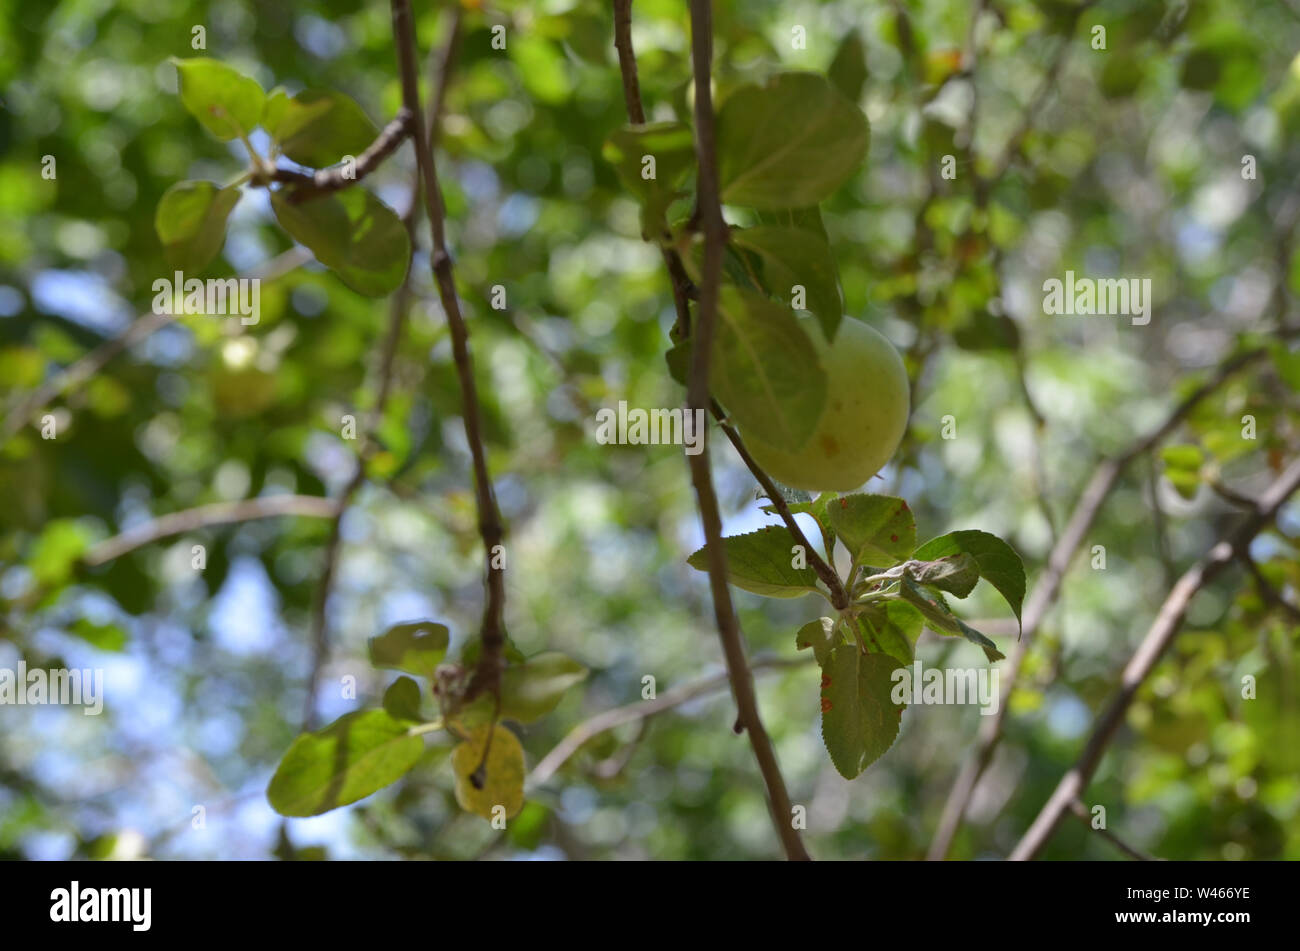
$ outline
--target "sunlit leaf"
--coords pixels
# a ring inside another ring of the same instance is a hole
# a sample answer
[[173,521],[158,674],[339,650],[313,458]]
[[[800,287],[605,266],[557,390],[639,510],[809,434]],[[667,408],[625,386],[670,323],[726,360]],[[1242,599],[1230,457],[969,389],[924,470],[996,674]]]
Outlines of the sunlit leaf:
[[299,736],[287,751],[269,785],[267,795],[272,806],[280,815],[293,816],[317,815],[361,799],[401,778],[418,760],[423,750],[423,739],[409,733],[410,723],[395,718],[384,709],[350,713],[317,732]]
[[258,82],[216,59],[203,58],[173,59],[178,73],[178,84],[180,97],[187,110],[218,139],[225,141],[250,134],[260,123],[264,107],[265,95]]

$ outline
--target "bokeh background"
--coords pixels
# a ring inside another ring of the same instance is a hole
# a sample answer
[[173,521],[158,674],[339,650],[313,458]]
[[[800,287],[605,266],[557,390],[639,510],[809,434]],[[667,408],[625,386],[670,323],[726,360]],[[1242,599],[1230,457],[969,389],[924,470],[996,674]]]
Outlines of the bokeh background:
[[[1300,5],[1276,0],[1108,0],[1081,8],[1064,0],[767,2],[715,3],[718,93],[781,69],[835,70],[871,120],[872,146],[862,170],[823,208],[850,316],[871,322],[903,350],[916,385],[912,424],[898,457],[866,488],[907,498],[923,537],[976,527],[1006,537],[1025,559],[1032,590],[1052,542],[1097,463],[1154,429],[1180,397],[1241,347],[1278,340],[1296,322]],[[725,691],[596,738],[536,792],[504,834],[456,807],[445,735],[399,785],[317,819],[282,821],[264,800],[266,782],[300,726],[328,520],[289,516],[182,534],[90,569],[79,560],[91,545],[158,516],[213,502],[278,494],[337,495],[356,471],[358,444],[340,438],[340,417],[372,407],[387,303],[358,296],[311,260],[262,285],[260,324],[186,316],[146,337],[49,403],[60,435],[43,441],[38,416],[0,444],[0,664],[103,668],[106,711],[0,706],[0,857],[765,859],[779,855],[754,762]],[[705,577],[684,564],[701,540],[684,460],[674,447],[600,446],[591,435],[600,406],[676,406],[684,397],[663,364],[673,310],[661,258],[641,240],[637,206],[601,157],[603,139],[626,120],[607,4],[593,0],[469,1],[439,147],[450,234],[485,406],[491,467],[509,532],[508,631],[524,653],[560,649],[592,668],[591,678],[521,736],[533,764],[584,718],[639,699],[646,674],[664,691],[722,669]],[[245,166],[243,146],[212,140],[180,106],[169,56],[216,56],[272,87],[341,89],[382,124],[400,105],[388,4],[379,1],[0,0],[0,408],[8,416],[45,381],[148,313],[153,280],[170,274],[152,223],[159,196],[179,179],[232,180]],[[1241,518],[1210,482],[1250,496],[1300,450],[1300,354],[1276,341],[1271,356],[1223,384],[1154,452],[1135,460],[1103,507],[1011,694],[1006,733],[952,849],[956,857],[1004,857],[1072,760],[1175,577]],[[1237,566],[1194,600],[1183,632],[1144,688],[1088,793],[1123,840],[1160,858],[1300,859],[1300,699],[1297,695],[1297,619]],[[327,620],[333,650],[317,701],[322,721],[378,700],[390,678],[365,662],[365,640],[395,621],[437,618],[462,642],[478,630],[481,562],[450,343],[423,254],[417,254],[413,303],[368,476],[347,515]],[[817,668],[803,665],[761,671],[759,702],[817,858],[920,858],[981,719],[976,707],[913,707],[892,750],[853,783],[836,774],[819,739]],[[690,117],[687,11],[679,0],[635,0],[633,33],[650,117]],[[1065,273],[1152,279],[1153,321],[1044,315],[1040,285]],[[291,248],[261,189],[248,191],[210,276],[245,274]],[[820,600],[773,601],[735,593],[750,652],[794,659],[793,631],[822,610]],[[1251,549],[1273,592],[1298,603],[1300,513],[1293,504]],[[725,441],[713,440],[727,533],[767,524],[753,481]],[[1119,858],[1113,845],[1068,816],[1045,857]],[[367,183],[400,212],[407,202],[414,158],[406,145]],[[1009,651],[1016,632],[1003,604],[979,590],[963,610]],[[924,632],[916,651],[925,664],[985,665],[976,647]],[[446,39],[452,5],[417,1],[422,56]],[[1259,677],[1259,699],[1241,700],[1242,675]],[[508,309],[489,307],[490,286],[507,286]],[[190,548],[207,545],[207,569],[191,570]],[[495,24],[507,26],[507,50],[491,49]],[[1240,438],[1244,414],[1256,417],[1257,439]],[[359,700],[342,698],[346,675],[358,678]],[[940,177],[942,156],[955,156],[957,178]],[[1106,569],[1092,569],[1091,546],[1105,546]]]

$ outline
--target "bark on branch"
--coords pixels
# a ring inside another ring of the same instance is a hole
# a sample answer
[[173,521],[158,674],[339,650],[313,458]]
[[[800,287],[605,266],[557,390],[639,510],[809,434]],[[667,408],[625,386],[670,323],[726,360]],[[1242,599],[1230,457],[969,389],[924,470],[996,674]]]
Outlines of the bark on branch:
[[[773,821],[788,858],[795,860],[810,859],[793,824],[791,804],[773,747],[758,712],[753,679],[726,578],[726,560],[718,502],[712,482],[706,429],[701,452],[688,458],[706,541],[706,553],[716,621],[739,714],[737,724],[747,733],[766,786]],[[711,93],[712,21],[710,0],[690,0],[691,42],[695,94],[696,150],[698,167],[697,210],[705,244],[697,316],[693,333],[687,393],[690,410],[704,412],[710,407],[709,380],[711,347],[715,329],[723,251],[728,232],[721,212],[715,142],[714,116]]]
[[[365,459],[372,447],[374,431],[382,420],[391,390],[394,361],[409,311],[411,296],[410,280],[416,245],[416,230],[421,190],[418,165],[410,186],[410,196],[401,220],[407,232],[410,250],[405,278],[391,299],[388,326],[381,345],[377,371],[378,385],[376,399],[365,426],[365,441],[356,471],[343,490],[325,549],[325,561],[313,604],[312,625],[312,665],[307,684],[302,730],[310,729],[314,716],[316,691],[330,652],[327,607],[335,579],[340,555],[343,518],[365,480]],[[458,5],[454,9],[452,25],[441,58],[431,67],[438,72],[432,77],[434,93],[429,104],[426,127],[436,129],[459,40],[463,8]],[[404,106],[400,115],[409,133],[409,117]]]
[[[665,691],[655,699],[639,701],[602,712],[581,723],[570,731],[534,768],[528,779],[529,788],[545,784],[585,743],[596,736],[625,724],[645,719],[730,686],[729,674],[725,671]],[[774,670],[805,666],[811,661],[808,657],[790,658],[770,655],[755,658],[750,666],[753,671]]]
[[486,461],[480,409],[469,346],[468,331],[455,290],[452,262],[446,246],[444,210],[435,161],[419,103],[416,42],[409,0],[392,0],[393,33],[396,41],[404,105],[413,118],[412,132],[432,239],[431,264],[451,336],[453,356],[461,393],[463,421],[471,453],[479,532],[484,546],[487,595],[480,633],[482,645],[479,662],[467,688],[468,700],[486,690],[497,695],[505,641],[503,614],[505,597],[504,568],[494,567],[496,551],[505,535]]
[[275,495],[229,502],[215,503],[165,515],[92,546],[82,559],[87,566],[97,566],[113,560],[134,550],[165,538],[216,525],[237,523],[269,517],[294,516],[332,518],[338,513],[337,500],[316,496],[292,495]]
[[[1123,473],[1134,461],[1160,444],[1207,397],[1216,391],[1232,376],[1266,357],[1268,350],[1259,348],[1245,351],[1229,359],[1207,380],[1173,409],[1161,425],[1117,455],[1100,463],[1079,498],[1069,520],[1049,555],[1046,568],[1025,604],[1021,637],[1012,650],[1004,673],[1005,693],[1009,693],[1016,683],[1025,654],[1039,626],[1057,599],[1066,573],[1105,501]],[[1002,736],[1008,704],[1000,704],[997,713],[984,719],[978,735],[975,752],[966,760],[951,789],[926,858],[940,860],[946,857],[974,791]]]
[[355,185],[380,166],[401,144],[413,127],[412,112],[404,105],[396,115],[380,132],[374,141],[356,160],[352,166],[338,165],[310,172],[303,172],[277,167],[271,174],[271,180],[288,186],[287,199],[291,204],[299,204]]
[[1300,487],[1300,462],[1300,457],[1292,462],[1261,496],[1254,512],[1229,536],[1219,542],[1178,580],[1163,603],[1147,634],[1124,669],[1119,690],[1096,721],[1086,746],[1075,764],[1066,774],[1010,856],[1013,861],[1033,859],[1042,850],[1073,802],[1081,797],[1097,768],[1106,749],[1116,734],[1138,690],[1178,632],[1191,599],[1246,550],[1254,537],[1270,523],[1278,510]]

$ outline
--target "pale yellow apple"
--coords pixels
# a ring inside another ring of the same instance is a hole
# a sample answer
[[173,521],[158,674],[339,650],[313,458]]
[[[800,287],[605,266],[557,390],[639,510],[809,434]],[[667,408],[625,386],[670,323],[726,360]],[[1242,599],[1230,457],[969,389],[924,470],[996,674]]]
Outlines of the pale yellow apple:
[[841,322],[833,342],[828,345],[817,321],[810,316],[799,319],[820,354],[827,378],[827,397],[821,417],[807,443],[798,451],[783,451],[748,435],[745,441],[754,459],[775,479],[788,486],[813,492],[830,491],[844,492],[859,488],[880,470],[894,454],[906,429],[910,408],[909,383],[901,357],[885,337],[861,321],[845,317]]

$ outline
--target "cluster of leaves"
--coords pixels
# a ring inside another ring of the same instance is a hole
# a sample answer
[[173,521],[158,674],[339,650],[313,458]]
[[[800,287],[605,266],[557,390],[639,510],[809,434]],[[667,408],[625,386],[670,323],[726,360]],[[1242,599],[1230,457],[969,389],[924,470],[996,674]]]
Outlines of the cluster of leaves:
[[[228,218],[243,193],[240,185],[269,186],[280,155],[306,168],[331,166],[360,156],[380,132],[352,98],[334,91],[304,91],[290,97],[282,87],[266,93],[255,80],[218,61],[206,58],[175,60],[181,102],[209,133],[222,141],[241,140],[249,152],[251,167],[230,186],[204,181],[183,181],[169,188],[156,207],[155,226],[170,266],[193,275],[203,271],[222,250]],[[385,296],[396,288],[405,276],[410,250],[408,232],[394,211],[367,189],[354,187],[295,203],[292,185],[273,190],[270,203],[278,223],[290,236],[308,248],[349,287],[366,296]],[[267,158],[259,155],[249,137],[260,126],[270,138],[271,150]]]
[[[399,623],[368,642],[370,659],[374,667],[404,672],[385,691],[380,708],[350,712],[317,732],[300,735],[286,752],[266,791],[271,804],[282,816],[314,816],[357,801],[397,781],[414,767],[424,751],[424,736],[444,729],[459,742],[451,754],[457,802],[466,810],[489,819],[514,817],[524,805],[524,752],[517,736],[499,720],[532,723],[552,711],[568,689],[587,677],[587,669],[562,653],[548,651],[526,659],[511,643],[506,646],[507,668],[502,672],[499,700],[485,694],[465,703],[464,688],[477,659],[479,641],[469,642],[456,663],[445,662],[449,641],[449,628],[433,621]],[[414,676],[427,679],[440,711],[436,719],[424,715],[421,689]]]
[[[949,606],[946,595],[966,599],[981,578],[1003,595],[1019,622],[1027,582],[1021,558],[1008,544],[992,534],[974,530],[953,531],[918,545],[914,515],[904,499],[881,495],[824,493],[816,498],[790,502],[791,512],[810,515],[819,527],[828,564],[838,541],[852,559],[844,583],[851,602],[834,617],[822,617],[802,626],[795,637],[798,650],[811,648],[821,671],[822,737],[835,767],[846,778],[852,779],[889,749],[897,735],[905,704],[894,703],[895,670],[913,663],[915,642],[924,625],[945,636],[960,636],[980,646],[991,663],[1004,658],[991,639],[960,619]],[[766,597],[791,598],[815,592],[831,600],[793,534],[783,524],[724,539],[730,584]],[[706,551],[700,548],[688,562],[701,571],[707,570]]]
[[[728,242],[712,362],[712,391],[741,427],[774,447],[796,451],[810,438],[827,397],[820,357],[797,318],[795,306],[815,316],[828,340],[833,339],[843,314],[837,267],[818,206],[859,169],[869,147],[869,126],[860,109],[824,76],[807,72],[781,72],[762,84],[745,84],[733,90],[718,109],[716,144],[722,202],[751,212],[751,226],[733,228]],[[698,281],[700,246],[688,217],[690,192],[684,188],[695,162],[692,129],[682,121],[626,125],[609,137],[603,152],[640,203],[643,237],[680,253],[689,275]],[[683,383],[689,342],[679,339],[667,355],[670,372]],[[684,217],[668,223],[674,209]]]

